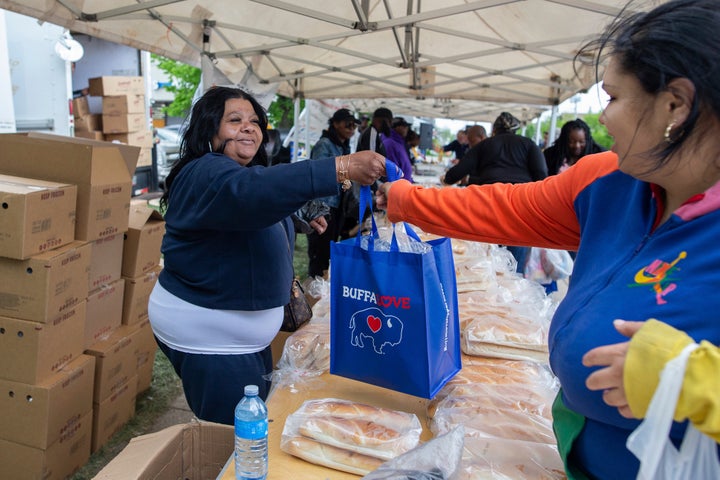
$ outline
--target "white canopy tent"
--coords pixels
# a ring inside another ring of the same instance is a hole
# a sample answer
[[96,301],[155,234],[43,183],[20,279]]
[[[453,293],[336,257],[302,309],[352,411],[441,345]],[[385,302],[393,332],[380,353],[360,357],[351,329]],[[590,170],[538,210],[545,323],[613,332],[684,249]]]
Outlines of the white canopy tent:
[[[340,99],[351,102],[358,110],[370,111],[382,104],[389,105],[396,114],[490,122],[504,109],[526,121],[597,82],[592,68],[574,71],[573,59],[580,45],[597,34],[621,9],[626,0],[303,0],[290,3],[279,0],[0,0],[0,7],[65,27],[71,30],[141,49],[198,66],[204,56],[235,84],[252,76],[259,86],[277,84],[277,92],[293,98]],[[652,0],[635,3],[633,8],[647,8],[662,1]]]

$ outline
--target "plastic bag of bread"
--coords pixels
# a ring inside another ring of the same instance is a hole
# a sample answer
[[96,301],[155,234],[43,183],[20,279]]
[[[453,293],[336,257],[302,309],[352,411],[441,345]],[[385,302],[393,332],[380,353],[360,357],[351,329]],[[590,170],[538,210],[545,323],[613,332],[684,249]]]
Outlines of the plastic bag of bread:
[[465,437],[464,451],[458,478],[460,480],[561,480],[566,478],[562,461],[555,446],[547,444],[495,438],[477,438]]
[[286,339],[282,354],[276,368],[280,370],[286,369],[305,371],[308,375],[316,374],[318,375],[329,370],[330,346],[330,325],[326,322],[315,322],[311,321],[295,332]]
[[414,448],[418,445],[422,427],[418,418],[413,414],[335,398],[325,398],[305,401],[300,408],[287,417],[281,439],[281,449],[285,452],[313,463],[348,472],[364,474],[375,469],[382,463]]
[[462,385],[455,385],[440,399],[436,398],[429,402],[427,409],[429,419],[433,418],[438,411],[449,409],[475,408],[485,410],[499,410],[512,409],[551,418],[551,409],[556,393],[555,389],[543,388],[537,384],[515,384],[495,385],[479,383]]
[[550,444],[555,444],[556,441],[552,427],[552,419],[543,415],[520,410],[516,407],[504,408],[498,406],[494,408],[483,405],[475,405],[464,407],[438,408],[430,423],[430,429],[436,435],[444,434],[459,425],[464,425],[466,432],[466,436],[480,438],[500,438]]
[[459,426],[446,434],[435,438],[383,464],[377,469],[365,476],[363,480],[438,480],[455,479],[459,468],[463,452],[464,436],[464,427]]

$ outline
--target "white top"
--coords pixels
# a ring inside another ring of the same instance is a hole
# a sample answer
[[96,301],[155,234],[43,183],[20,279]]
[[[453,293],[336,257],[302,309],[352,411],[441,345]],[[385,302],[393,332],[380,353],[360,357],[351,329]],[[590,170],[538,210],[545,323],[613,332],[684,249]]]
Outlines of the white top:
[[200,354],[240,354],[255,353],[263,350],[271,343],[281,327],[284,313],[284,307],[256,311],[224,310],[209,309],[189,303],[173,295],[156,282],[150,297],[148,309],[150,322],[155,336],[164,343],[175,350],[187,353]]

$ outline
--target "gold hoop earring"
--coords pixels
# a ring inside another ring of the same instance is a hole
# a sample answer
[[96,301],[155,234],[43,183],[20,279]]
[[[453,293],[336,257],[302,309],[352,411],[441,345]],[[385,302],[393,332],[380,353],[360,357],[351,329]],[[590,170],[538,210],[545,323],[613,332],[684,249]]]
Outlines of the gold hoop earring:
[[671,131],[674,127],[675,126],[675,122],[671,122],[666,128],[664,134],[664,139],[666,143],[673,143],[673,139],[671,137]]

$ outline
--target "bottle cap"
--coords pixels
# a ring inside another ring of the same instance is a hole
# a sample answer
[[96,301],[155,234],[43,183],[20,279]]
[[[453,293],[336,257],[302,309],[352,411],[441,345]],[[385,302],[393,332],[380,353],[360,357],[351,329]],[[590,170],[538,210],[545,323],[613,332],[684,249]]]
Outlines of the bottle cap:
[[244,394],[247,396],[254,396],[258,395],[259,391],[259,387],[256,385],[246,385],[244,388]]

